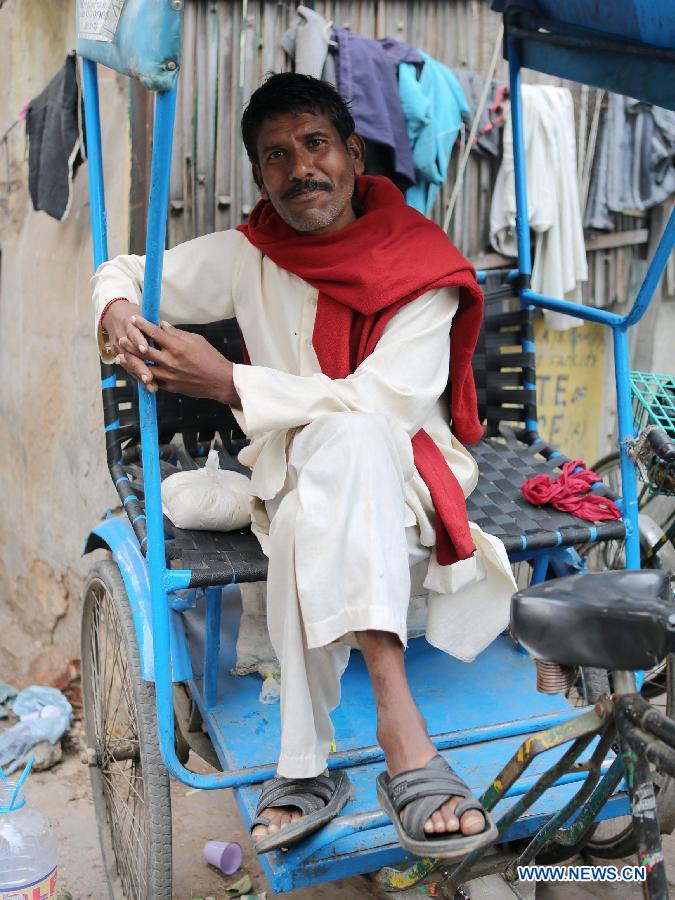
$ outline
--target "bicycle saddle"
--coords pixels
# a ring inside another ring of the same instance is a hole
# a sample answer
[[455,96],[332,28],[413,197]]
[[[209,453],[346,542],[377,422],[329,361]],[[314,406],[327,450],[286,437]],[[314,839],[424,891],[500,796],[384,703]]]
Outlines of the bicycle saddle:
[[590,666],[608,669],[638,670],[651,668],[675,648],[675,610],[668,575],[662,572],[645,570],[622,570],[569,576],[538,584],[514,594],[511,606],[511,630],[515,637],[534,658],[569,666]]

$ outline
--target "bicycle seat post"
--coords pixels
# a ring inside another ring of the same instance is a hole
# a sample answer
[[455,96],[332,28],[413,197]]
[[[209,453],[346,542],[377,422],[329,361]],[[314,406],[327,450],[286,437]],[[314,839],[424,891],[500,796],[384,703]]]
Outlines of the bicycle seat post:
[[619,695],[635,693],[637,689],[635,673],[630,670],[613,670],[612,677],[613,693]]

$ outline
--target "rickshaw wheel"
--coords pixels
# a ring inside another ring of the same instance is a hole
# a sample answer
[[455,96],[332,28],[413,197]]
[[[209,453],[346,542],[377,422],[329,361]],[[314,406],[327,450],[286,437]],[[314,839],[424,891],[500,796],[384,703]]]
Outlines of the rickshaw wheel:
[[98,563],[91,571],[84,589],[82,624],[82,675],[85,730],[99,837],[110,896],[114,900],[170,900],[172,876],[171,811],[169,778],[161,758],[157,732],[154,684],[142,680],[139,651],[129,602],[120,572],[112,561]]

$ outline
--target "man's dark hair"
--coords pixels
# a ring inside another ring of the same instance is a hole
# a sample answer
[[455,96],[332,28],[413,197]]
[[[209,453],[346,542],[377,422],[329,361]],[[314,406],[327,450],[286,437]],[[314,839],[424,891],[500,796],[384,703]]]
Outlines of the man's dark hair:
[[257,140],[263,122],[272,116],[297,113],[312,113],[326,116],[334,126],[345,146],[348,137],[355,131],[355,123],[348,106],[332,85],[316,78],[298,73],[288,73],[271,74],[252,95],[244,111],[241,122],[242,136],[250,162],[258,163]]

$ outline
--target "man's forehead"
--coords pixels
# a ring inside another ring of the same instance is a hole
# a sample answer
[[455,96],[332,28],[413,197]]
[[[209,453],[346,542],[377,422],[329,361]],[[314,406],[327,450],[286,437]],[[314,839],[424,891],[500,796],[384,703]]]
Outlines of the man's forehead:
[[295,112],[268,116],[261,124],[258,136],[258,143],[266,144],[285,137],[296,136],[319,131],[331,134],[336,132],[335,126],[325,114],[311,112]]

